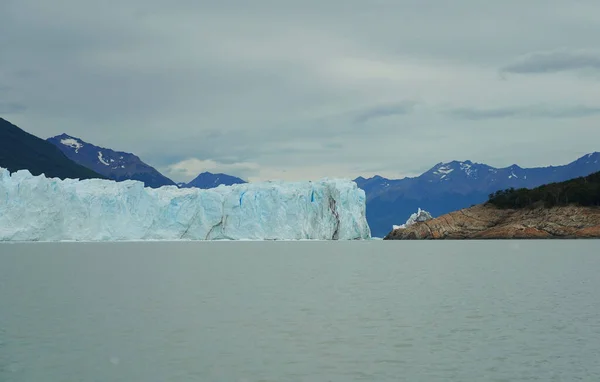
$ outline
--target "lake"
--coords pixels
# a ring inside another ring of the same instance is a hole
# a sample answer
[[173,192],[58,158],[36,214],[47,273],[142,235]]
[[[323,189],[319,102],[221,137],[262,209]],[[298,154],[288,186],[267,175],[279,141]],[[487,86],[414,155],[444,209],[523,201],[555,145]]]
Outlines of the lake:
[[337,381],[600,381],[600,240],[578,241],[551,241],[355,242],[225,242],[59,243],[0,244],[0,382],[128,381],[246,381]]

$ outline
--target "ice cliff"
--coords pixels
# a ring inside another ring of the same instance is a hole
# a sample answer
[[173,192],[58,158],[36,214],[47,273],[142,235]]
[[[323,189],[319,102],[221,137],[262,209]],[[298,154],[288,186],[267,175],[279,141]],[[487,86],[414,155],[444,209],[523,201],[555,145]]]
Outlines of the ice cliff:
[[8,170],[0,168],[0,241],[64,241],[162,240],[273,239],[316,239],[327,240],[370,239],[370,230],[366,220],[365,193],[352,181],[327,179],[316,182],[270,182],[223,186],[208,190],[194,189],[179,189],[173,185],[156,189],[144,188],[143,183],[135,181],[118,182],[103,180],[64,180],[31,175],[26,169],[10,174]]

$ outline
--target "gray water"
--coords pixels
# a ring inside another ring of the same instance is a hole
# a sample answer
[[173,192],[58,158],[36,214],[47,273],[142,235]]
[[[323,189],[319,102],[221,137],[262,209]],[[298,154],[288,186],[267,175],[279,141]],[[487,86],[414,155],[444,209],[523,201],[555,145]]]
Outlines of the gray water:
[[57,244],[0,244],[0,382],[63,381],[274,381],[600,381],[600,241],[370,242],[260,242]]

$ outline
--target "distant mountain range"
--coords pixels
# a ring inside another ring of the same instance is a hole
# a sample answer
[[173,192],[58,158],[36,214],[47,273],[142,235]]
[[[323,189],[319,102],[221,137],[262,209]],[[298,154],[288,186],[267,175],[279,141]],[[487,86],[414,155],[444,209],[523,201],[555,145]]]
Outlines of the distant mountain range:
[[516,165],[504,168],[497,168],[469,161],[440,163],[418,177],[393,180],[377,176],[367,179],[360,177],[354,180],[365,191],[367,198],[367,217],[373,236],[383,237],[392,229],[392,225],[402,223],[419,208],[425,209],[435,217],[454,211],[484,202],[488,199],[488,195],[498,190],[510,188],[531,188],[550,183],[563,181],[600,171],[600,153],[596,152],[584,156],[567,165],[536,168],[522,168]]
[[[522,168],[516,165],[504,168],[497,168],[469,161],[440,163],[418,177],[393,180],[377,176],[368,179],[361,177],[354,179],[359,187],[365,190],[367,198],[367,219],[374,237],[384,237],[395,224],[400,224],[420,208],[428,210],[434,217],[487,201],[489,193],[508,188],[532,188],[545,184],[563,181],[600,171],[600,153],[596,152],[584,156],[567,165],[536,168]],[[49,177],[88,179],[93,178],[107,178],[119,181],[129,179],[141,181],[151,188],[176,184],[171,180],[133,154],[100,147],[66,134],[55,136],[46,141],[28,133],[0,117],[0,167],[8,168],[11,172],[27,168],[33,175],[45,174]],[[221,184],[228,185],[246,183],[243,179],[228,175],[204,172],[189,183],[178,183],[178,187],[212,188]]]
[[204,189],[214,188],[220,185],[230,186],[230,185],[247,183],[247,182],[237,177],[225,174],[219,173],[215,174],[208,172],[203,172],[190,182],[179,187],[184,187],[188,188],[193,187]]
[[34,175],[45,174],[46,177],[57,177],[63,179],[69,178],[74,179],[104,178],[103,176],[89,169],[74,162],[65,156],[60,150],[50,143],[24,131],[18,127],[5,120],[0,117],[0,167],[6,168],[12,172],[24,169],[28,170]]
[[117,181],[130,180],[135,180],[143,182],[148,187],[157,188],[163,186],[175,184],[172,180],[166,177],[154,168],[144,162],[137,156],[133,154],[100,147],[84,141],[78,138],[65,134],[48,138],[48,141],[57,147],[70,159],[108,178]]
[[164,186],[173,185],[182,188],[189,188],[193,187],[207,189],[222,185],[230,185],[246,182],[242,179],[225,174],[215,174],[205,171],[189,183],[176,183],[162,174],[158,170],[142,161],[139,157],[131,153],[118,151],[97,146],[76,137],[64,134],[48,138],[48,141],[56,146],[71,160],[111,179],[116,181],[131,180],[141,181],[148,187],[156,188]]
[[216,187],[222,184],[227,185],[246,183],[244,180],[227,174],[204,172],[189,183],[176,183],[167,177],[132,153],[118,151],[94,145],[79,138],[64,134],[58,135],[45,140],[28,133],[4,119],[0,118],[0,167],[6,168],[12,172],[23,169],[28,169],[34,175],[44,174],[48,177],[87,179],[93,178],[108,179],[117,181],[130,180],[142,181],[148,187],[158,188],[162,186],[171,185],[183,188],[189,188],[193,187],[205,189]]

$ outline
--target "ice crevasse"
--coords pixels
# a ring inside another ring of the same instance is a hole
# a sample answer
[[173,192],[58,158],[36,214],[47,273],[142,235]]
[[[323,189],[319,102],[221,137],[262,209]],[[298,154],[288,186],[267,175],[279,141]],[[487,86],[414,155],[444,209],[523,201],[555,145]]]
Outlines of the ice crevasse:
[[366,220],[366,194],[351,180],[325,179],[315,182],[269,182],[222,186],[207,190],[191,188],[184,190],[171,185],[157,189],[145,188],[142,182],[134,181],[117,182],[97,179],[82,180],[47,178],[43,175],[34,176],[24,169],[11,174],[8,170],[0,168],[0,241],[108,241],[131,240],[216,240],[220,239],[277,240],[311,239],[320,240],[370,239],[370,230]]

